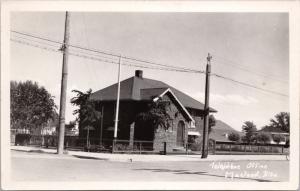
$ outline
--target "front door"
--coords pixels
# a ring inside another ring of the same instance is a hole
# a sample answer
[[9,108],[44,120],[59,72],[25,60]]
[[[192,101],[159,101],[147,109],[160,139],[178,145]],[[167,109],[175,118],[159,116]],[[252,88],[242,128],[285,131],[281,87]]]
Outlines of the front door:
[[177,129],[177,146],[182,146],[180,147],[184,146],[184,139],[185,129],[185,125],[183,121],[179,121]]

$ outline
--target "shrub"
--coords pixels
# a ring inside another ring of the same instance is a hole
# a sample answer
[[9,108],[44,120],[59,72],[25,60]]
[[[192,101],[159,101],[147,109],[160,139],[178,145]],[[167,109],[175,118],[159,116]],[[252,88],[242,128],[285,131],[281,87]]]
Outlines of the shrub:
[[191,150],[194,151],[201,151],[202,149],[202,144],[200,143],[192,143],[190,147]]
[[229,140],[234,142],[238,142],[240,139],[240,135],[239,134],[235,132],[231,132],[228,137]]
[[126,150],[127,146],[123,144],[115,144],[114,146],[114,150],[117,150],[122,151]]
[[257,141],[260,142],[264,143],[265,144],[270,142],[271,138],[269,134],[265,133],[260,133],[256,135]]
[[[115,144],[114,150],[119,151],[130,151],[134,150],[135,151],[139,151],[140,149],[141,148],[137,145],[129,146],[131,145],[125,144],[117,143],[119,144]],[[142,150],[145,148],[142,146],[141,149]]]
[[15,141],[15,145],[28,145],[30,142],[30,134],[16,134]]
[[284,136],[280,134],[276,134],[274,135],[273,136],[273,141],[277,143],[278,144],[282,141],[284,141]]
[[247,143],[249,142],[248,137],[244,136],[241,137],[242,142]]

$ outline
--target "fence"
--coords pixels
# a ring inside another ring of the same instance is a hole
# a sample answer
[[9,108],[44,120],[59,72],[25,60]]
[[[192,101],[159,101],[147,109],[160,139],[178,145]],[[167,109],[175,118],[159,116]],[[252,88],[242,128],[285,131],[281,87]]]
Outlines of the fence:
[[243,143],[225,142],[215,142],[212,149],[213,150],[213,154],[289,154],[289,145],[282,145],[276,144],[278,145],[272,144],[247,144]]
[[[102,139],[101,142],[99,138],[83,138],[71,136],[65,136],[64,145],[65,149],[70,150],[78,150],[92,152],[102,152],[125,153],[131,153],[144,154],[148,153],[151,154],[166,153],[166,148],[173,144],[169,142],[165,143],[160,143],[166,147],[163,147],[159,150],[154,150],[154,141],[135,140],[131,142],[128,140],[124,140]],[[49,135],[42,136],[25,134],[17,134],[16,138],[15,145],[31,145],[49,148],[56,148],[58,140],[57,136]],[[186,153],[184,149],[182,153]]]
[[[107,151],[111,150],[112,144],[113,144],[111,139],[103,139],[100,145],[100,139],[96,139],[90,138],[89,139],[77,137],[78,136],[65,136],[64,145],[65,149],[71,150],[75,150],[96,151]],[[54,135],[40,135],[20,134],[16,134],[15,139],[15,140],[11,142],[17,145],[28,145],[44,147],[49,148],[57,147],[58,139],[58,137]]]
[[47,135],[43,136],[34,135],[26,134],[17,134],[16,133],[15,138],[12,142],[13,143],[16,145],[30,145],[39,146],[52,147],[56,147],[57,145],[57,137],[55,136],[51,136]]
[[[186,143],[186,154],[202,154],[202,146],[203,146],[202,142],[189,142],[191,143]],[[215,141],[211,140],[209,140],[208,145],[208,153],[211,154],[215,154]]]
[[154,151],[153,146],[154,142],[152,141],[147,141],[135,140],[131,142],[127,140],[114,140],[112,149],[113,148],[112,152],[117,153],[140,153],[138,154],[147,153],[157,153],[157,151]]
[[[166,154],[167,147],[175,144],[168,142],[160,143],[165,146],[159,150],[161,151],[154,150],[154,142],[150,141],[134,140],[132,143],[128,140],[122,140],[102,139],[101,142],[99,138],[89,138],[89,139],[72,136],[65,136],[65,140],[64,145],[67,150],[81,150],[91,152],[103,152],[126,153],[136,153],[140,154],[151,153],[162,153]],[[241,143],[211,141],[210,139],[209,144],[209,154],[289,154],[289,145],[261,144],[250,145]],[[32,145],[49,148],[57,148],[57,136],[49,135],[42,136],[25,134],[16,134],[15,139],[15,145]],[[168,151],[168,154],[174,153],[179,154],[201,154],[202,148],[202,143],[186,143],[185,148],[174,148],[172,152]]]

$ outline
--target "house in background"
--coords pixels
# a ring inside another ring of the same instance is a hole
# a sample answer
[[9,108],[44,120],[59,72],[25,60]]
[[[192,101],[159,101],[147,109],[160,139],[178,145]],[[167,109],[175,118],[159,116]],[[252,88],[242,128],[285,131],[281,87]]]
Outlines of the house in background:
[[[167,150],[170,151],[180,148],[184,148],[185,144],[188,140],[188,136],[192,136],[201,139],[203,127],[204,105],[200,102],[163,82],[151,79],[144,78],[142,70],[136,70],[134,76],[120,82],[120,102],[119,111],[118,134],[117,138],[123,140],[129,140],[152,141],[152,146],[154,151],[158,151],[163,150],[163,142],[167,142]],[[115,107],[117,95],[117,89],[118,85],[117,83],[98,91],[92,93],[90,99],[96,102],[96,109],[99,111],[103,111],[103,121],[94,123],[95,130],[90,132],[90,138],[97,138],[101,135],[103,139],[113,139],[113,132],[115,112]],[[170,126],[167,130],[160,126],[156,128],[148,124],[137,121],[138,114],[146,111],[148,104],[156,101],[160,98],[170,104],[168,112],[173,118]],[[79,137],[86,137],[87,132],[81,124],[79,124]],[[216,112],[216,110],[210,108],[210,112]],[[101,123],[103,131],[101,132]]]
[[70,123],[65,125],[65,136],[78,136],[79,132],[78,127],[78,123],[76,122],[70,122]]
[[271,126],[268,126],[264,127],[260,130],[257,131],[257,133],[264,133],[269,134],[271,138],[270,143],[271,144],[277,144],[275,141],[274,140],[274,136],[279,135],[283,137],[283,140],[278,143],[278,144],[282,145],[285,145],[289,139],[290,134],[278,128],[276,128]]
[[57,130],[56,130],[58,126],[58,119],[53,119],[55,120],[49,120],[47,124],[45,125],[47,126],[45,126],[40,129],[39,128],[40,134],[41,135],[55,135],[57,134]]

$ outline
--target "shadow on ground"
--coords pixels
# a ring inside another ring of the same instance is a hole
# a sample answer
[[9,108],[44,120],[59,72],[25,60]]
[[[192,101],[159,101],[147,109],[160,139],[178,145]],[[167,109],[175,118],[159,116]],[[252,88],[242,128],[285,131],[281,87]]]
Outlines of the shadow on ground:
[[30,153],[45,154],[57,154],[55,153],[46,152],[42,150],[37,149],[39,150],[30,150],[26,151],[28,150],[22,150],[12,149],[10,150],[21,152]]
[[83,159],[87,159],[100,160],[106,161],[109,159],[101,158],[87,156],[73,155],[71,155],[77,158]]
[[[204,172],[199,171],[195,171],[195,172],[187,170],[174,170],[170,169],[152,168],[143,168],[139,169],[132,169],[135,170],[144,171],[161,172],[167,172],[175,174],[184,175],[198,175],[209,176],[225,178],[225,176],[213,174],[211,174],[207,172],[203,171]],[[258,182],[277,182],[279,181],[274,181],[261,179],[249,178],[238,177],[234,177],[234,179],[239,179],[254,180]]]

